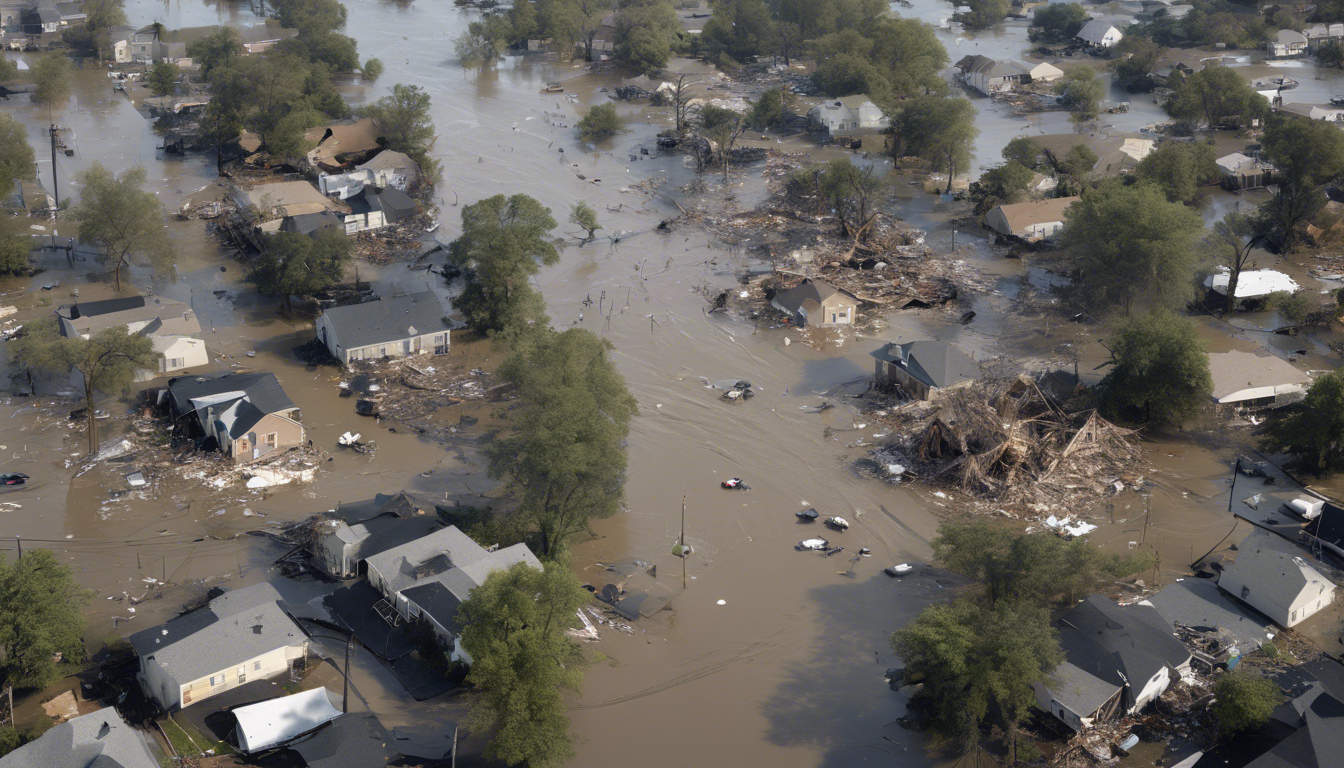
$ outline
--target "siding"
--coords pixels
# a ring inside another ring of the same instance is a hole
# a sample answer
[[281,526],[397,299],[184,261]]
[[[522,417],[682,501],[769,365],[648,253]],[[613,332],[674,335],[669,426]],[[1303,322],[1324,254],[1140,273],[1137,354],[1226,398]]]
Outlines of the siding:
[[[268,414],[249,430],[248,434],[234,441],[230,452],[234,457],[236,463],[244,463],[263,458],[290,447],[301,445],[305,438],[305,432],[301,423],[277,414]],[[277,433],[277,442],[275,451],[269,451],[254,453],[254,448],[261,444],[263,436],[270,433]]]
[[[290,661],[305,656],[306,643],[305,643],[302,645],[279,648],[236,666],[217,671],[214,675],[204,677],[181,686],[181,699],[183,708],[237,687],[249,681],[273,678],[288,672]],[[240,681],[239,669],[245,671]],[[214,685],[210,684],[213,677]]]

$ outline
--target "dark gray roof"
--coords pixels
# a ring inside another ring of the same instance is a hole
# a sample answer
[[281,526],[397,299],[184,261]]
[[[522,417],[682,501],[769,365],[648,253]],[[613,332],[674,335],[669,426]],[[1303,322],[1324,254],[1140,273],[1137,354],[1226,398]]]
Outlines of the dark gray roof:
[[902,365],[914,378],[931,387],[944,388],[966,381],[979,378],[980,371],[974,360],[952,344],[939,341],[917,341],[901,344],[890,342],[871,353],[874,358]]
[[392,187],[378,189],[365,187],[363,191],[345,200],[354,214],[363,214],[373,211],[382,211],[387,222],[396,222],[419,214],[419,206],[405,193]]
[[146,298],[142,295],[88,302],[77,302],[68,306],[63,306],[58,309],[59,313],[69,318],[91,317],[130,310],[146,306]]
[[827,283],[810,279],[806,279],[793,288],[778,293],[773,299],[788,310],[795,312],[806,307],[806,302],[810,301],[819,304],[826,299],[843,292]]
[[438,582],[433,582],[416,586],[404,590],[402,594],[435,620],[444,629],[455,634],[459,633],[462,628],[456,620],[457,611],[462,603],[447,586]]
[[424,334],[450,330],[442,305],[433,292],[424,291],[403,296],[328,309],[323,313],[343,348],[349,350],[371,345],[389,343]]
[[1172,584],[1147,599],[1167,622],[1223,636],[1245,653],[1257,648],[1277,630],[1271,621],[1228,595],[1211,580],[1194,578]]
[[273,586],[265,582],[227,592],[214,599],[206,606],[182,615],[162,625],[137,632],[127,638],[139,656],[145,658],[151,657],[179,683],[185,684],[274,650],[303,643],[307,637],[279,605],[280,596]]
[[1126,680],[1133,686],[1130,692],[1137,692],[1164,667],[1179,667],[1187,663],[1191,656],[1190,651],[1172,635],[1172,628],[1152,606],[1138,604],[1121,607],[1104,596],[1094,595],[1073,608],[1056,623],[1061,647],[1070,663],[1106,683],[1124,687]]
[[307,768],[383,768],[401,756],[393,745],[394,741],[391,735],[372,714],[346,714],[321,727],[311,737],[290,746],[288,750],[299,754]]
[[0,758],[0,768],[158,768],[159,764],[142,733],[129,725],[114,708],[108,707],[70,720],[50,728],[39,738],[22,746]]
[[1122,688],[1118,685],[1106,682],[1068,662],[1064,661],[1047,676],[1047,687],[1051,697],[1082,717],[1090,718]]
[[[231,438],[239,438],[266,415],[290,410],[297,407],[284,392],[274,374],[265,372],[249,373],[227,372],[208,376],[186,376],[171,378],[168,383],[174,414],[179,417],[188,413],[197,412],[197,418],[204,421],[206,407],[213,406],[217,416],[222,422]],[[242,393],[237,397],[220,398],[231,393]]]
[[1278,535],[1257,528],[1239,544],[1237,558],[1223,570],[1250,586],[1252,592],[1268,597],[1280,606],[1289,607],[1305,592],[1312,596],[1334,590],[1334,585],[1301,557],[1304,552]]
[[312,236],[321,230],[330,227],[339,228],[343,233],[343,227],[341,219],[335,212],[327,210],[322,212],[300,214],[286,217],[281,223],[280,231],[304,234]]

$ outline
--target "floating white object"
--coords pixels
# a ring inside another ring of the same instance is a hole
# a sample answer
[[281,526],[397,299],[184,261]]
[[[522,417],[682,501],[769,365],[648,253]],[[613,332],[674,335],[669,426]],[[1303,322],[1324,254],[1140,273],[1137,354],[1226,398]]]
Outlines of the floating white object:
[[720,598],[717,602],[718,605],[726,605],[726,600]]
[[902,475],[906,472],[906,468],[902,465],[898,464],[890,464],[886,466],[887,473],[892,476],[898,476]]

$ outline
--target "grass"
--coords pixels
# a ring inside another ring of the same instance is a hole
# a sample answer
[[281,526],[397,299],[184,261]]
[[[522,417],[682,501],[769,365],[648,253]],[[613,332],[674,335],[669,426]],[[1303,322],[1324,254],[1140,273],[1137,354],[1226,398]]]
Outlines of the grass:
[[170,716],[159,722],[177,754],[193,756],[212,750],[214,755],[231,754],[236,752],[228,743],[216,740],[210,736],[206,736],[192,726],[179,724]]

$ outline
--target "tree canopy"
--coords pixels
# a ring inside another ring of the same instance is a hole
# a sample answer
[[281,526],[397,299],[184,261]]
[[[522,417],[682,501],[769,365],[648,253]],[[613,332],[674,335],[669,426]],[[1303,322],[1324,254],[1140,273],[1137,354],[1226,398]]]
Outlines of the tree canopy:
[[1099,112],[1100,102],[1105,93],[1103,83],[1091,67],[1083,65],[1070,68],[1054,87],[1055,93],[1059,95],[1061,104],[1071,111],[1071,121],[1078,123],[1088,122],[1096,118]]
[[672,4],[666,0],[630,0],[620,4],[614,19],[614,42],[613,59],[632,71],[644,74],[651,74],[665,67],[674,50],[679,47],[682,28]]
[[29,143],[25,127],[7,113],[0,113],[0,189],[8,191],[13,190],[16,181],[28,180],[36,177],[36,167],[34,150]]
[[462,211],[463,233],[449,245],[449,261],[466,271],[466,287],[455,303],[471,328],[483,333],[500,334],[507,338],[516,338],[547,326],[543,300],[530,281],[542,265],[551,265],[559,261],[559,254],[549,235],[557,225],[549,209],[527,195],[517,194],[510,197],[498,195],[464,207]]
[[79,587],[69,566],[62,563],[47,549],[35,549],[13,562],[0,558],[0,648],[3,652],[0,668],[4,683],[19,689],[40,689],[56,681],[60,676],[55,658],[58,653],[64,661],[81,662],[85,657],[83,638],[85,623],[81,610],[89,601],[91,593]]
[[900,157],[915,156],[927,161],[937,173],[948,173],[948,190],[957,172],[969,169],[974,141],[979,132],[974,123],[975,109],[967,99],[923,94],[900,104],[892,120],[893,156],[899,161]]
[[1301,402],[1288,407],[1267,424],[1261,438],[1261,449],[1273,453],[1286,453],[1293,456],[1306,468],[1317,473],[1344,468],[1344,372],[1336,370],[1317,378]]
[[1260,677],[1241,668],[1221,676],[1214,685],[1215,700],[1213,710],[1218,727],[1219,736],[1224,738],[1240,731],[1255,729],[1267,723],[1275,708],[1284,701],[1285,697],[1279,685],[1269,678]]
[[40,56],[32,68],[32,76],[37,86],[31,97],[34,102],[42,104],[53,105],[63,104],[69,99],[71,91],[70,80],[70,64],[68,59],[63,53],[51,52]]
[[891,187],[883,172],[872,165],[856,165],[847,158],[839,158],[824,164],[815,164],[795,172],[794,179],[809,194],[816,194],[837,216],[841,236],[856,240],[864,239],[871,224],[880,215],[882,206],[891,196]]
[[1072,39],[1091,18],[1082,5],[1076,2],[1053,3],[1034,9],[1029,35],[1032,42],[1047,43],[1056,43],[1065,42]]
[[1269,105],[1266,99],[1258,94],[1241,74],[1225,66],[1212,64],[1197,72],[1173,78],[1171,85],[1174,91],[1165,108],[1173,117],[1196,125],[1249,127],[1253,120],[1268,117]]
[[1174,422],[1192,415],[1211,398],[1212,387],[1206,345],[1192,320],[1158,309],[1146,315],[1131,317],[1119,323],[1107,340],[1111,369],[1098,386],[1098,403],[1104,414],[1115,420],[1131,422]]
[[440,173],[438,163],[429,153],[436,139],[434,124],[430,113],[431,103],[430,95],[418,86],[396,84],[389,95],[364,108],[361,113],[373,119],[387,142],[387,148],[407,154],[419,165],[423,179],[436,184]]
[[244,51],[241,35],[235,28],[221,25],[206,37],[190,41],[186,47],[187,54],[199,67],[202,76],[208,78],[216,68],[229,66],[235,58],[241,56]]
[[314,236],[291,232],[280,232],[271,236],[258,260],[253,277],[261,293],[274,296],[305,296],[325,290],[341,280],[350,259],[350,238],[333,226],[316,231]]
[[618,114],[614,103],[604,103],[592,107],[589,111],[576,125],[578,136],[584,141],[591,142],[615,136],[624,130],[624,122]]
[[1278,171],[1275,194],[1261,210],[1264,220],[1284,250],[1292,250],[1300,240],[1299,228],[1325,205],[1326,199],[1322,185],[1344,172],[1344,136],[1335,125],[1324,121],[1292,119],[1279,119],[1271,122],[1263,137],[1264,154]]
[[585,201],[579,201],[572,206],[569,221],[587,232],[587,240],[593,240],[596,231],[602,228],[594,209]]
[[1140,161],[1136,170],[1138,178],[1153,183],[1164,191],[1170,202],[1192,203],[1201,187],[1214,183],[1223,177],[1216,161],[1215,147],[1206,142],[1196,141],[1192,142],[1164,142]]
[[143,189],[147,174],[143,167],[132,168],[118,177],[97,162],[77,177],[83,185],[79,203],[71,212],[71,218],[78,224],[81,238],[97,243],[103,251],[102,259],[112,264],[115,289],[120,291],[122,271],[130,265],[132,256],[139,255],[148,257],[155,271],[167,270],[175,261],[175,254],[165,233],[162,209],[156,195]]
[[180,70],[176,65],[163,61],[159,61],[152,66],[147,77],[148,84],[152,92],[157,96],[165,96],[175,92],[178,80],[181,74]]
[[1009,0],[968,0],[967,5],[970,11],[956,14],[956,19],[967,31],[977,31],[989,28],[1003,21],[1007,16],[1012,7]]

